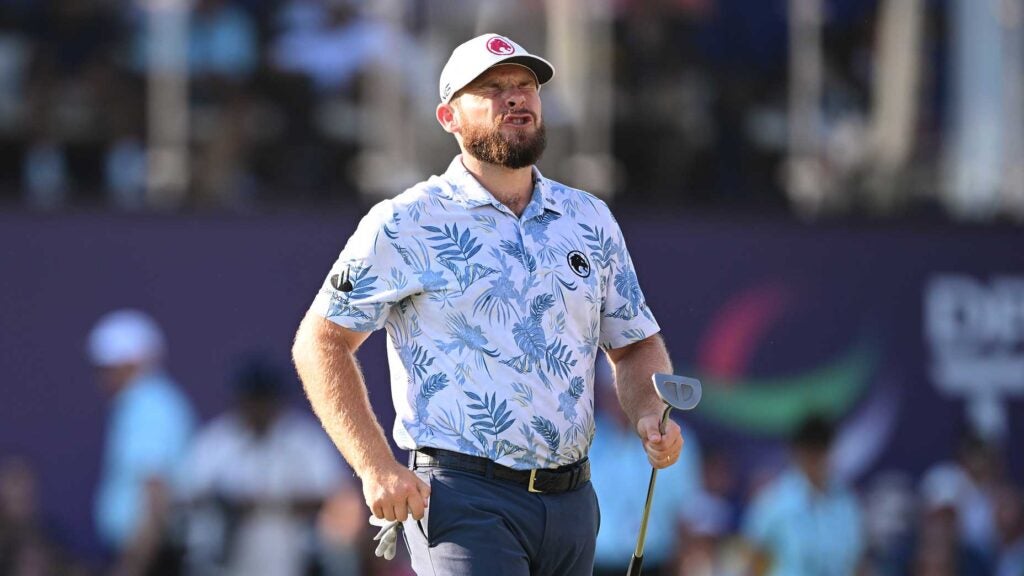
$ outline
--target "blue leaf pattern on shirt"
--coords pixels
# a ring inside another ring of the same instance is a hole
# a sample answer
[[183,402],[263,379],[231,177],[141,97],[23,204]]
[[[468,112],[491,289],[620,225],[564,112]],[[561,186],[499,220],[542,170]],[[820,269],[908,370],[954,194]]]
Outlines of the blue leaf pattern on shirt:
[[482,311],[486,312],[488,320],[492,322],[496,320],[502,325],[506,325],[515,310],[515,303],[521,298],[510,278],[512,271],[504,255],[496,249],[492,249],[492,254],[498,261],[501,268],[497,277],[489,281],[489,288],[480,294],[475,301],[473,309],[474,314]]
[[399,254],[412,271],[418,275],[418,280],[422,283],[425,290],[430,291],[437,291],[446,287],[448,282],[443,273],[439,271],[431,269],[431,263],[428,250],[425,244],[417,239],[416,241],[417,251],[412,250],[393,242],[394,247]]
[[547,444],[552,453],[557,453],[560,443],[560,433],[558,427],[548,419],[541,416],[534,416],[531,422],[532,427],[537,431]]
[[448,315],[448,333],[452,340],[446,342],[438,340],[437,345],[444,353],[451,353],[457,351],[461,354],[466,350],[473,352],[478,367],[485,369],[489,373],[486,364],[486,357],[496,358],[499,354],[496,350],[487,348],[488,340],[484,333],[481,325],[471,325],[463,313]]
[[523,227],[525,232],[533,239],[533,241],[540,244],[547,243],[549,239],[546,232],[550,224],[562,216],[556,212],[551,211],[547,211],[537,218],[533,218],[525,222]]
[[378,278],[377,276],[368,276],[373,265],[364,267],[354,266],[349,269],[350,273],[349,279],[353,287],[348,293],[348,299],[357,300],[370,296],[373,291],[375,283]]
[[558,411],[563,413],[568,421],[575,421],[577,416],[576,411],[576,404],[583,394],[584,388],[584,381],[582,377],[576,376],[571,380],[569,388],[559,394],[558,398],[559,402],[559,406]]
[[476,412],[470,412],[469,416],[474,422],[471,426],[471,430],[483,446],[488,455],[495,459],[499,457],[500,448],[486,439],[485,435],[495,437],[512,426],[516,421],[511,412],[507,407],[507,399],[497,403],[497,394],[484,394],[483,398],[469,391],[464,391],[465,395],[476,402],[465,407]]
[[510,255],[521,263],[528,272],[532,273],[536,273],[536,261],[534,257],[524,252],[520,244],[506,240],[501,241],[501,250],[506,254]]
[[635,272],[632,267],[623,267],[617,273],[615,279],[615,287],[618,294],[628,301],[608,316],[628,320],[633,318],[640,314],[643,298]]
[[530,316],[514,324],[512,332],[515,342],[522,354],[513,358],[500,361],[521,373],[528,373],[537,368],[539,377],[548,389],[553,385],[540,366],[541,360],[547,360],[548,371],[554,371],[556,375],[563,375],[567,370],[567,366],[575,365],[576,361],[571,358],[571,352],[557,340],[549,346],[541,324],[542,314],[554,305],[554,297],[550,294],[544,294],[536,297],[532,303]]
[[[435,233],[427,239],[435,243],[430,247],[436,251],[435,259],[454,274],[463,292],[478,280],[496,272],[493,268],[486,267],[478,263],[470,263],[471,259],[477,254],[482,247],[477,238],[472,235],[468,227],[459,233],[458,224],[450,226],[445,225],[443,229],[436,226],[422,226],[423,230]],[[464,266],[459,266],[460,261]]]
[[[344,293],[326,281],[318,296],[317,311],[343,326],[370,331],[385,326],[392,351],[392,387],[401,420],[395,423],[398,443],[444,447],[493,459],[522,468],[557,466],[584,456],[593,436],[593,361],[598,347],[622,346],[658,331],[640,290],[620,232],[604,203],[590,195],[538,177],[534,196],[518,220],[453,163],[450,174],[376,205],[346,246],[330,275],[345,273],[353,288]],[[588,277],[580,277],[567,262],[569,253],[582,251],[591,267]]]
[[592,250],[591,255],[599,266],[603,268],[608,268],[612,264],[614,256],[618,253],[619,249],[612,237],[606,236],[605,232],[602,228],[592,227],[580,222],[579,226],[588,233],[582,235],[582,238],[588,241],[587,246]]
[[416,399],[416,408],[417,416],[422,423],[428,421],[428,415],[427,408],[432,397],[448,386],[448,378],[445,374],[439,373],[435,373],[428,378],[421,384],[419,392]]

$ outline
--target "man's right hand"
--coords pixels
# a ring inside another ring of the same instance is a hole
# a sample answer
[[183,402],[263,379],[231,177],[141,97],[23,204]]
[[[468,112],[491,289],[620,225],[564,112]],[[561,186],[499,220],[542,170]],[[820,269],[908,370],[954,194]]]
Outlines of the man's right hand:
[[396,520],[403,521],[411,514],[414,519],[419,520],[423,518],[430,494],[430,487],[413,472],[392,459],[387,463],[371,470],[362,478],[363,490],[365,501],[375,517],[392,521]]

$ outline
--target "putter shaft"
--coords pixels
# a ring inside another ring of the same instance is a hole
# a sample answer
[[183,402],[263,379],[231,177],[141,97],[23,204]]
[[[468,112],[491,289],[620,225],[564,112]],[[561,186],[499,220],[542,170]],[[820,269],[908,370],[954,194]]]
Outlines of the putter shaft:
[[[652,470],[644,508],[637,542],[634,554],[634,558],[642,558],[643,556],[647,526],[654,492],[658,469],[653,467]],[[672,407],[666,405],[659,427],[659,433],[664,434]]]

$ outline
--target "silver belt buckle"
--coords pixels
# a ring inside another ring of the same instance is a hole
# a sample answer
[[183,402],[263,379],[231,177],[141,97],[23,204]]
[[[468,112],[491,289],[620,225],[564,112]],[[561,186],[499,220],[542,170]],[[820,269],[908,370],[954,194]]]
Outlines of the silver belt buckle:
[[544,493],[541,490],[535,489],[534,485],[538,469],[531,469],[528,487],[528,492],[533,493]]

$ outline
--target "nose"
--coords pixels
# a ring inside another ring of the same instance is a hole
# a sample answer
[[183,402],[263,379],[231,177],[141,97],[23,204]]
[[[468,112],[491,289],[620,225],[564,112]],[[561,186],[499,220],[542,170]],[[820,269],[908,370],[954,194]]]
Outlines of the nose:
[[507,97],[506,101],[507,105],[510,109],[520,108],[524,106],[526,98],[524,93],[520,90],[514,89]]

